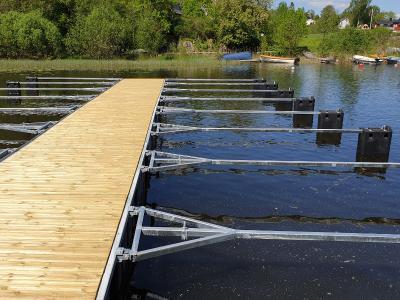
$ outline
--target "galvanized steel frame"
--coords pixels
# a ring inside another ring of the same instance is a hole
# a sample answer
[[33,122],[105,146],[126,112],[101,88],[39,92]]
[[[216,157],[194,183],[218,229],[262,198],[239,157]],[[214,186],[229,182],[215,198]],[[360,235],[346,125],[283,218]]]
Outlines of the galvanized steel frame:
[[[130,207],[130,215],[137,217],[136,226],[131,248],[122,248],[118,249],[117,259],[121,262],[128,260],[133,262],[137,262],[178,252],[235,239],[303,241],[342,242],[365,243],[400,243],[400,234],[352,233],[328,232],[288,231],[254,230],[240,230],[222,226],[153,209],[142,207]],[[140,239],[142,235],[149,236],[178,237],[182,238],[182,242],[173,243],[168,245],[143,250],[139,250]],[[145,215],[157,219],[170,223],[176,223],[183,226],[178,227],[151,227],[143,225]]]
[[[149,149],[155,135],[154,129],[161,124],[155,118],[161,113],[159,105],[165,98],[161,92],[152,116],[153,121],[149,126],[140,161],[141,168],[137,168],[125,206],[106,267],[98,290],[97,299],[107,298],[112,278],[115,274],[115,267],[128,261],[134,262],[184,250],[234,239],[300,240],[307,241],[365,242],[380,243],[400,243],[400,235],[363,233],[316,232],[286,231],[238,230],[172,214],[138,205],[134,203],[135,195],[140,192],[140,177],[147,173],[163,171],[170,169],[183,168],[200,164],[228,165],[232,164],[266,166],[289,166],[348,167],[382,168],[393,167],[400,167],[400,163],[380,163],[330,162],[282,161],[230,160],[221,160],[167,153]],[[180,236],[185,241],[167,246],[144,250],[139,249],[141,234],[152,236]],[[167,222],[178,223],[182,225],[181,227],[154,227],[142,226],[146,215],[152,218],[160,219]],[[122,238],[127,231],[133,231],[133,235],[130,241],[130,247],[121,247]],[[198,79],[168,79],[164,82],[198,82]],[[256,80],[233,80],[233,82],[260,82]],[[135,219],[134,227],[127,226],[130,219]],[[213,80],[203,80],[207,82],[216,82]],[[258,98],[253,101],[263,101]],[[187,240],[194,237],[194,240]]]

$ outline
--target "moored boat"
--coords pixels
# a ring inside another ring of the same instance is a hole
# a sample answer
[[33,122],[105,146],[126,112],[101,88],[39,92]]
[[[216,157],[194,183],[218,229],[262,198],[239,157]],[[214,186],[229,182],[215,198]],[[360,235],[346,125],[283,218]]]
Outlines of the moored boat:
[[289,64],[297,64],[300,62],[300,58],[296,58],[282,57],[265,55],[261,55],[260,57],[260,61],[263,62],[268,63],[272,63]]
[[246,52],[231,53],[223,55],[222,60],[251,60],[252,58],[252,53],[248,51]]
[[358,55],[354,55],[353,58],[353,62],[356,64],[378,64],[382,62],[382,60],[378,58],[374,58],[365,56]]
[[325,58],[320,58],[320,62],[324,64],[335,64],[336,62],[336,58],[334,57],[323,57]]
[[400,57],[388,57],[386,60],[387,64],[400,64]]

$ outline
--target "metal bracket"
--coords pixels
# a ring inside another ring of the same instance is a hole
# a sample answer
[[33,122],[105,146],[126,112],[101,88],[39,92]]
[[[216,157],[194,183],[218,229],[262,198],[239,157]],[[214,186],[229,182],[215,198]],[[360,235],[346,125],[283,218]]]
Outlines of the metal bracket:
[[[131,249],[121,248],[118,249],[116,255],[120,262],[128,260],[135,262],[204,246],[235,239],[279,240],[312,241],[345,242],[378,243],[400,243],[400,235],[396,234],[353,233],[327,232],[276,231],[264,230],[240,230],[222,226],[157,210],[151,209],[144,207],[136,207],[139,214]],[[168,245],[144,250],[139,250],[139,242],[142,235],[148,236],[177,237],[181,237],[182,242],[173,243]],[[169,223],[181,224],[181,227],[148,227],[143,225],[145,215]]]
[[152,132],[153,135],[173,134],[198,131],[196,132],[204,132],[227,131],[254,132],[276,132],[299,133],[314,133],[312,132],[321,133],[358,133],[362,132],[362,129],[329,129],[297,128],[277,128],[273,127],[269,128],[257,128],[235,127],[199,127],[179,125],[174,124],[160,123],[154,123],[154,128]]
[[10,124],[6,123],[0,124],[0,130],[10,131],[15,132],[26,133],[34,135],[37,135],[41,133],[49,128],[55,124],[56,124],[56,122],[50,121],[49,122],[31,123],[14,124]]
[[347,167],[370,168],[400,168],[400,163],[390,162],[343,162],[321,161],[288,161],[266,160],[240,160],[218,159],[211,159],[199,157],[156,151],[150,151],[151,155],[151,158],[149,166],[144,166],[146,172],[150,172],[154,173],[158,172],[185,168],[200,164],[225,165],[236,165],[259,166],[287,166],[310,167]]
[[160,114],[186,113],[196,113],[219,114],[259,114],[282,115],[319,115],[321,112],[307,111],[286,111],[264,110],[213,110],[195,109],[177,108],[161,106],[157,108],[157,113]]
[[117,259],[120,263],[124,261],[129,261],[130,259],[130,255],[129,251],[131,250],[124,248],[118,248],[116,251],[116,255]]

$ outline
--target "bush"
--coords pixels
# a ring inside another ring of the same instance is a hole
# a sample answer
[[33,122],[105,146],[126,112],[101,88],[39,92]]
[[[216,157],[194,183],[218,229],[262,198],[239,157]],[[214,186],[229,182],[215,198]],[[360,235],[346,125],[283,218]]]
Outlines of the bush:
[[391,34],[387,29],[381,28],[370,30],[363,30],[352,28],[347,28],[331,34],[324,37],[319,48],[319,53],[323,55],[333,55],[342,56],[360,54],[366,55],[372,52],[378,53],[386,50]]
[[369,33],[371,45],[371,50],[376,53],[385,53],[387,49],[389,46],[391,35],[391,31],[385,28],[375,28],[377,29],[370,30]]
[[273,23],[274,33],[273,37],[277,51],[280,53],[292,55],[297,53],[299,51],[298,46],[301,39],[307,32],[306,20],[306,16],[303,10],[299,9],[295,10],[293,6],[289,7],[284,3],[281,3],[275,13],[273,17]]
[[171,22],[163,16],[162,12],[157,10],[152,7],[148,3],[144,3],[137,21],[135,36],[136,46],[149,52],[154,54],[166,49],[168,45],[168,36],[171,26]]
[[66,47],[69,54],[90,58],[110,58],[114,56],[125,54],[133,45],[133,27],[128,19],[122,17],[113,7],[107,6],[100,6],[93,9],[89,15],[79,17],[78,20],[67,35],[65,42]]
[[19,53],[18,48],[16,36],[16,24],[17,20],[21,17],[21,14],[16,12],[9,12],[0,15],[0,57],[13,58],[17,57]]
[[61,36],[57,27],[50,21],[46,19],[38,12],[23,13],[9,12],[8,13],[2,14],[0,18],[0,55],[7,58],[18,57],[36,58],[53,57],[59,55],[61,48]]

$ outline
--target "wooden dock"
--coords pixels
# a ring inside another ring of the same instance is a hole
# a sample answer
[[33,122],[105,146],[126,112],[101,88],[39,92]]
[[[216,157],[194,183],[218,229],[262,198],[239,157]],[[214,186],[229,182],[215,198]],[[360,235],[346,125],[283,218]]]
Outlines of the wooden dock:
[[122,81],[71,115],[64,119],[60,123],[0,164],[0,299],[19,298],[65,298],[94,299],[101,280],[143,147],[152,115],[164,81],[157,79],[128,79]]

